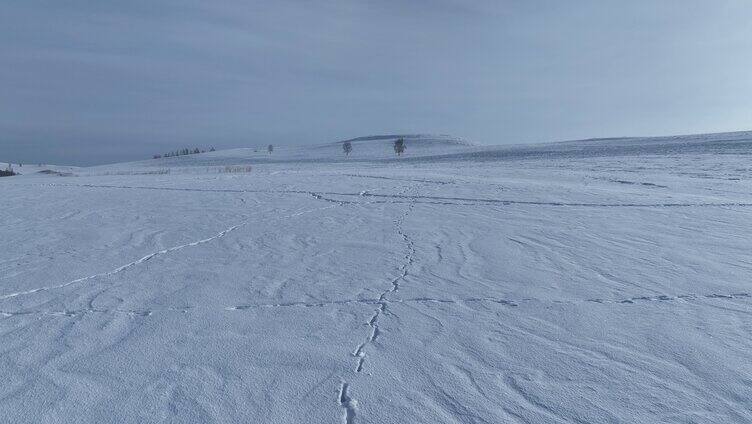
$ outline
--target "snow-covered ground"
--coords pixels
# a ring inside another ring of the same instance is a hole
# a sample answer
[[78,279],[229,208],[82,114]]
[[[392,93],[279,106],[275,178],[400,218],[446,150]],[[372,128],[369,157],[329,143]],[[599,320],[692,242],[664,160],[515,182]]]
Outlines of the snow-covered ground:
[[597,140],[512,147],[476,147],[448,137],[410,137],[405,157],[394,158],[390,138],[354,140],[352,156],[345,158],[338,144],[265,150],[244,149],[64,171],[72,176],[34,173],[0,179],[0,238],[0,423],[145,422],[364,423],[751,422],[752,412],[752,133],[734,133],[670,138]]

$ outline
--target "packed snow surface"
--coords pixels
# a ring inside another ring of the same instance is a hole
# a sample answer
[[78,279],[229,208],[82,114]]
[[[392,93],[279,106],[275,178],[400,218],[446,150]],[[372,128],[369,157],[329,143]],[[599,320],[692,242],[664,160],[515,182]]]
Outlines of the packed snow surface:
[[302,147],[279,147],[269,156],[265,146],[90,168],[48,168],[59,173],[32,172],[0,179],[0,238],[0,423],[143,423],[147,422],[344,423],[457,423],[752,422],[752,133],[736,133],[645,139],[627,138],[506,147],[474,146],[449,137],[409,136],[404,157],[394,156],[392,136],[357,138],[348,158],[339,143]]

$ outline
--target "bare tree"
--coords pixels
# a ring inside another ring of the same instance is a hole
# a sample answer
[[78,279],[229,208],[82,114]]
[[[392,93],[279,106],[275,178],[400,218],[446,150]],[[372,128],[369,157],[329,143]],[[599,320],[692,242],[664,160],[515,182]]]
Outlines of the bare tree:
[[272,144],[269,144],[267,148],[268,154],[272,154],[272,153],[274,149]]
[[345,141],[342,146],[344,152],[348,157],[352,150],[352,145],[350,141]]
[[404,152],[405,148],[405,143],[403,138],[400,138],[394,141],[394,149],[395,153],[399,156]]

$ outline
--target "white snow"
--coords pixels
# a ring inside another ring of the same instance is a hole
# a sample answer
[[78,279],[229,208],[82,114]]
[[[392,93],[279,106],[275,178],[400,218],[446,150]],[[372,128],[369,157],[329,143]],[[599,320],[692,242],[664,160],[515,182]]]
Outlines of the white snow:
[[[71,176],[40,174],[37,166],[23,165],[24,175],[0,179],[0,237],[0,422],[6,423],[141,422],[375,423],[752,422],[752,132],[675,137],[592,140],[505,147],[476,146],[447,136],[409,136],[404,157],[396,158],[391,146],[394,137],[354,139],[351,157],[344,157],[340,143],[313,146],[240,149],[88,168],[44,167]],[[251,172],[223,172],[235,166],[251,166]]]

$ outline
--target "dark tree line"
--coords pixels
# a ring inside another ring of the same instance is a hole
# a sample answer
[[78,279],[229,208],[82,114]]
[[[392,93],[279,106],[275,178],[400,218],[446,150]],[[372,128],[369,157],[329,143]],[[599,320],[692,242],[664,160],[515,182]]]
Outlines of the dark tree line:
[[[166,158],[194,154],[205,153],[207,150],[202,150],[198,148],[191,149],[187,148],[176,150],[177,151],[168,152],[163,155],[158,154],[153,156],[153,159],[158,159],[164,157]],[[209,151],[214,152],[216,148],[211,147]]]
[[0,177],[14,176],[16,174],[13,169],[11,164],[8,164],[6,169],[4,170],[0,170]]

